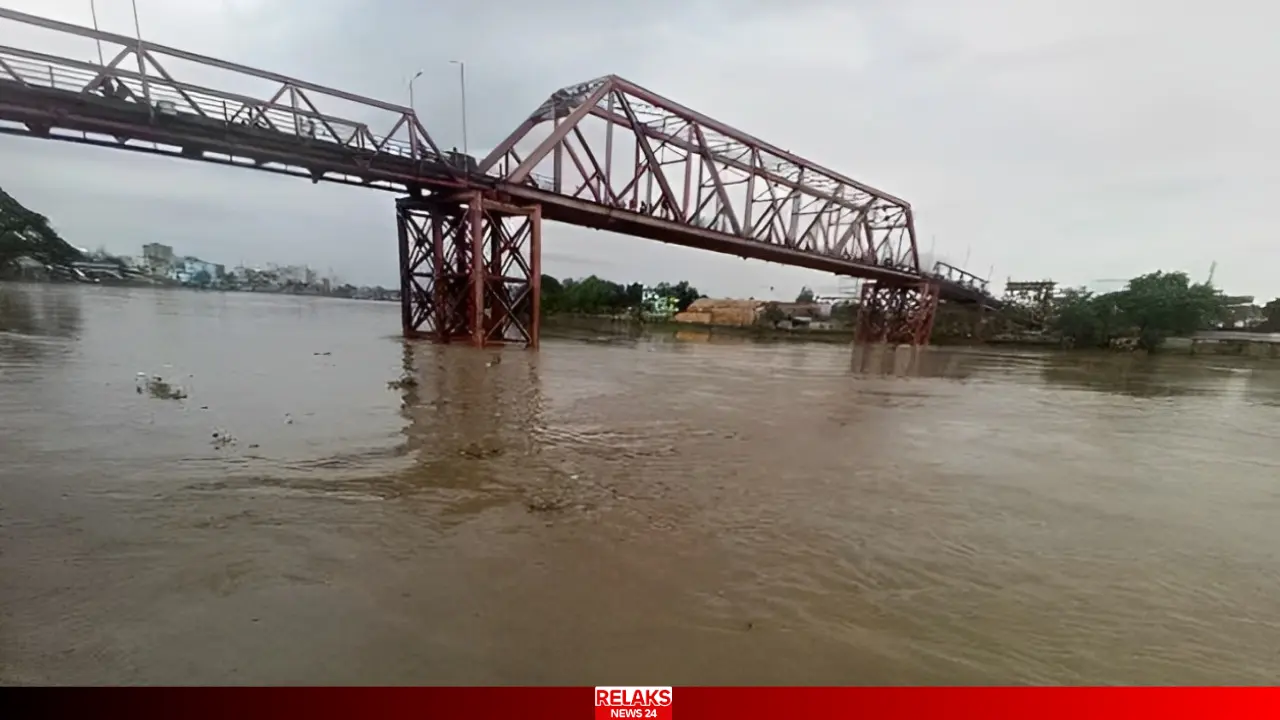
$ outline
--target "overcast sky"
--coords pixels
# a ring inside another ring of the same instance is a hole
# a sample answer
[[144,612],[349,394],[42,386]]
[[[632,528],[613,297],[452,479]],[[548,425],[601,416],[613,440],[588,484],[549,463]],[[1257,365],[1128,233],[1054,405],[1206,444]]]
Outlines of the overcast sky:
[[[651,0],[644,2],[565,0],[137,0],[144,38],[407,104],[406,77],[422,68],[415,105],[440,145],[461,145],[457,59],[467,62],[470,148],[491,148],[555,88],[606,74],[616,73],[757,136],[907,199],[915,209],[921,247],[985,275],[993,265],[995,279],[1049,277],[1072,285],[1169,268],[1203,280],[1215,260],[1219,286],[1267,299],[1280,294],[1273,215],[1263,199],[1280,194],[1278,123],[1280,46],[1275,40],[1280,5],[1232,0],[1207,3],[1178,0]],[[151,240],[226,264],[306,263],[355,283],[395,283],[397,259],[391,194],[52,142],[0,137],[0,186],[50,219],[72,244],[130,253]],[[689,280],[709,294],[790,298],[806,283],[825,293],[837,288],[832,276],[549,224],[545,230],[545,271],[557,276],[597,274],[621,281]],[[89,0],[0,0],[7,7],[89,25]],[[96,0],[102,29],[132,34],[129,0]],[[28,45],[39,38],[0,20],[0,44]],[[91,45],[75,51],[96,61]]]

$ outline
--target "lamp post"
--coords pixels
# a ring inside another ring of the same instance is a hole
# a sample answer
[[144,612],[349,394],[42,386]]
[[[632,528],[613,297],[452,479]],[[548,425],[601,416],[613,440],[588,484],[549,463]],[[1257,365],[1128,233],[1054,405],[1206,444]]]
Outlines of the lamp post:
[[143,96],[148,106],[150,112],[154,113],[154,106],[152,105],[144,58],[144,48],[140,30],[139,17],[137,5],[137,0],[131,0],[132,9],[137,43],[135,53],[141,78]]
[[408,81],[409,102],[410,108],[416,117],[416,109],[414,97],[414,81],[423,74],[423,70],[418,70]]
[[462,138],[464,155],[469,156],[469,152],[467,134],[467,111],[465,62],[457,60],[451,60],[449,64],[456,64],[459,68],[461,104]]
[[[92,21],[95,32],[100,32],[96,11],[96,4],[95,0],[89,0]],[[100,65],[105,67],[105,62],[102,47],[102,42],[100,38],[95,37],[95,39]]]

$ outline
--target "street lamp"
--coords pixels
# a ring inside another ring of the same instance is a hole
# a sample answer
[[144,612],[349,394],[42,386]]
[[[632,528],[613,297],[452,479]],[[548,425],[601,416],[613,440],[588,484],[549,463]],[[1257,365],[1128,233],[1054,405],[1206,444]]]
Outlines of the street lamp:
[[458,64],[460,76],[461,106],[462,134],[464,155],[469,158],[469,154],[467,134],[467,113],[465,62],[457,60],[449,60],[450,64]]
[[[89,0],[92,21],[95,32],[100,32],[96,11],[96,5],[95,0]],[[95,38],[100,65],[105,67],[105,62],[102,47],[102,42],[100,38],[96,37]]]
[[413,85],[415,80],[423,74],[423,70],[419,70],[409,79],[408,83],[409,101],[410,107],[416,117],[416,108],[414,100],[414,92]]
[[137,44],[135,53],[141,78],[143,96],[148,106],[150,112],[154,112],[154,106],[152,105],[147,76],[143,44],[140,28],[137,0],[131,0],[136,37]]

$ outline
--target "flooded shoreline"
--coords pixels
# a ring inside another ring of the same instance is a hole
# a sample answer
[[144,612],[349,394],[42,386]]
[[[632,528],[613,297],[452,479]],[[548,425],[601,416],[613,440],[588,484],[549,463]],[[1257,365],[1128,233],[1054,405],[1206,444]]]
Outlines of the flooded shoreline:
[[[1278,506],[1280,374],[1272,365],[1221,358],[1151,357],[938,348],[905,369],[885,360],[862,366],[846,346],[643,338],[601,344],[546,337],[541,352],[492,352],[399,341],[396,305],[257,295],[222,295],[130,289],[0,285],[0,574],[0,681],[11,683],[385,683],[881,683],[1270,683],[1280,617],[1274,514]],[[136,392],[136,373],[160,374],[187,394],[178,401]]]

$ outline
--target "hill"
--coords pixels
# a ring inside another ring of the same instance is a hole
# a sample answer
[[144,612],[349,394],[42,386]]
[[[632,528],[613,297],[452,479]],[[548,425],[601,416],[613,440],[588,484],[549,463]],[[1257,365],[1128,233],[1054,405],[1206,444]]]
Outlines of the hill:
[[25,256],[47,265],[65,265],[82,259],[81,252],[61,238],[51,227],[46,217],[27,208],[0,187],[0,269],[12,267],[18,259]]

